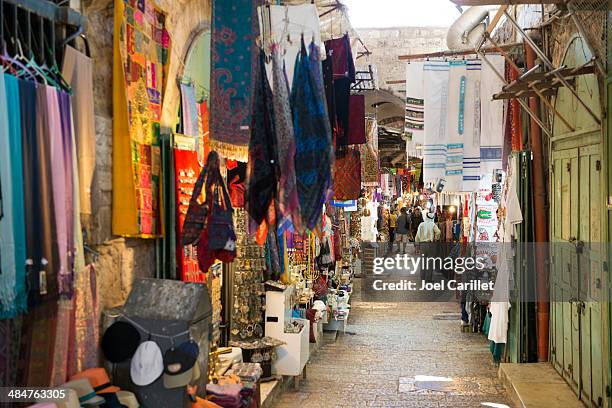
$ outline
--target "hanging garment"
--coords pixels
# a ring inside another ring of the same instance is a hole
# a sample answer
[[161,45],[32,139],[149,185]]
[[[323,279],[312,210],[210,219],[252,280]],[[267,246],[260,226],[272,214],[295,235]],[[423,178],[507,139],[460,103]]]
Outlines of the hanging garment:
[[464,60],[450,62],[447,109],[447,150],[445,176],[446,183],[444,191],[456,192],[461,191],[463,187],[463,167],[465,124],[465,110],[467,78],[467,62]]
[[376,119],[366,119],[366,136],[367,140],[365,145],[360,146],[361,158],[361,176],[363,186],[376,187],[379,185],[379,165],[377,151],[378,153],[378,127]]
[[91,216],[92,212],[91,201],[91,195],[96,158],[96,134],[95,125],[92,68],[92,60],[84,54],[69,46],[65,46],[62,74],[72,89],[72,109],[74,121],[74,131],[77,143],[76,149],[77,153],[79,182],[79,196],[81,213],[86,216]]
[[113,175],[112,230],[115,235],[145,238],[153,238],[163,235],[163,224],[159,221],[162,212],[161,185],[160,121],[164,91],[166,87],[170,48],[170,38],[165,26],[166,14],[156,6],[155,0],[143,0],[136,2],[126,2],[122,0],[115,0],[114,35],[113,100]]
[[72,294],[72,283],[73,277],[72,262],[72,254],[74,250],[72,243],[73,227],[72,178],[72,142],[69,95],[50,87],[46,87],[47,113],[48,120],[52,191],[53,191],[54,213],[56,236],[54,242],[57,246],[59,266],[57,273],[59,293],[70,298]]
[[255,42],[259,32],[256,10],[261,1],[239,0],[213,0],[212,5],[212,31],[211,104],[211,149],[217,151],[226,158],[247,162],[252,119],[252,95],[257,62],[259,56]]
[[365,124],[365,95],[351,95],[349,99],[349,120],[347,140],[349,145],[360,144],[366,143]]
[[18,83],[16,78],[7,74],[0,74],[0,195],[1,199],[0,232],[0,319],[11,318],[27,310],[25,263],[26,259],[25,249],[26,245],[25,237],[22,153],[19,94]]
[[355,82],[355,68],[348,33],[342,37],[326,41],[325,45],[328,57],[331,61],[332,68],[337,131],[335,143],[336,146],[343,146],[348,144],[349,115],[350,111],[349,105],[350,91],[351,84]]
[[194,89],[193,85],[181,83],[180,87],[181,91],[181,103],[182,125],[182,133],[187,136],[197,137],[199,135],[198,108],[196,101],[195,89]]
[[481,121],[481,61],[479,60],[469,60],[467,64],[465,100],[464,139],[463,172],[463,186],[462,191],[469,192],[477,192],[480,184],[480,155]]
[[265,53],[261,51],[255,79],[253,101],[252,131],[249,146],[249,152],[247,174],[246,199],[246,210],[257,226],[264,221],[269,207],[276,196],[278,177],[278,170],[277,145],[275,129],[275,119],[272,93],[265,70]]
[[295,171],[295,157],[296,147],[289,98],[288,86],[282,68],[280,46],[273,44],[272,53],[273,76],[274,90],[272,97],[274,111],[274,122],[275,138],[278,151],[278,166],[280,170],[278,189],[278,201],[279,211],[282,218],[278,224],[282,231],[289,226],[289,221],[298,231],[302,231]]
[[336,156],[336,160],[334,164],[334,193],[333,198],[336,200],[354,200],[359,198],[361,186],[361,157],[358,149],[354,148],[350,148],[344,153],[340,153]]
[[[326,113],[324,98],[324,94],[317,94],[317,87],[303,40],[302,46],[295,74],[291,96],[291,102],[293,110],[293,120],[296,143],[296,154],[295,158],[296,176],[301,215],[305,227],[313,229],[319,221],[323,204],[331,182],[332,148],[331,131]],[[317,59],[316,53],[311,53],[310,58]]]
[[424,62],[411,62],[406,65],[406,97],[405,120],[405,127],[404,131],[408,138],[406,147],[408,157],[416,157],[423,158],[424,128],[424,84],[423,80],[424,70]]
[[[487,63],[482,66],[481,77],[481,144],[480,148],[481,170],[481,175],[493,175],[494,171],[502,168],[502,154],[504,130],[504,100],[492,100],[493,95],[501,91],[503,85],[503,81]],[[497,72],[504,74],[505,64],[504,56],[499,55],[492,55],[487,57]],[[483,180],[481,177],[481,185]]]
[[[279,44],[283,52],[287,57],[284,62],[286,73],[288,78],[293,78],[295,67],[295,57],[300,51],[300,40],[303,35],[309,39],[311,38],[319,49],[322,54],[326,48],[321,40],[319,14],[316,5],[312,4],[302,4],[300,5],[268,5],[259,7],[260,29],[264,36],[268,38],[274,43]],[[273,67],[270,62],[267,65],[268,78],[272,78]],[[274,83],[271,88],[276,89]]]
[[322,63],[323,79],[325,91],[327,110],[329,120],[333,135],[332,136],[333,144],[335,149],[336,144],[337,132],[336,111],[335,92],[333,74],[333,59],[329,57],[326,50],[327,58]]
[[447,135],[447,106],[448,94],[449,66],[448,62],[440,61],[430,61],[425,63],[424,68],[424,103],[426,108],[425,117],[425,127],[423,153],[423,182],[426,184],[431,183],[435,185],[439,179],[445,178],[446,173]]

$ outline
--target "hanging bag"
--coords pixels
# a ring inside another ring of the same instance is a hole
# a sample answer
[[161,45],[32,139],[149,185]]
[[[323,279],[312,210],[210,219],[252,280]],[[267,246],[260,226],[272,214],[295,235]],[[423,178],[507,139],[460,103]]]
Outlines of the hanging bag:
[[183,226],[182,231],[182,236],[181,241],[183,245],[196,244],[204,227],[208,213],[208,206],[206,202],[200,204],[198,201],[206,176],[206,168],[203,168],[195,184]]
[[224,250],[232,252],[236,250],[236,237],[233,224],[233,210],[229,194],[220,176],[217,184],[214,188],[214,193],[211,213],[208,221],[209,235],[209,249],[213,251]]

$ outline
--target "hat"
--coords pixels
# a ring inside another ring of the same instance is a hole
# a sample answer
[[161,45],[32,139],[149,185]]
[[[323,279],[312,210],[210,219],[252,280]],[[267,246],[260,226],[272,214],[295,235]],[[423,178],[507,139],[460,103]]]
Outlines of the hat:
[[131,379],[137,386],[145,386],[154,382],[162,373],[164,369],[163,359],[161,351],[158,345],[152,341],[145,341],[139,345],[131,361],[130,370]]
[[182,387],[187,385],[191,382],[193,375],[193,368],[196,364],[199,353],[199,347],[195,341],[191,340],[181,344],[176,348],[171,348],[167,350],[164,356],[164,387],[168,389]]
[[121,321],[117,321],[110,326],[105,332],[102,339],[101,347],[106,359],[112,363],[119,363],[133,356],[141,340],[139,332],[134,326],[127,322]]
[[74,375],[69,379],[74,380],[82,378],[87,378],[93,387],[95,392],[99,394],[104,393],[113,393],[118,391],[121,389],[119,387],[111,385],[111,383],[107,373],[104,368],[90,368]]
[[58,388],[68,388],[73,389],[77,393],[79,401],[81,405],[86,407],[93,406],[97,406],[105,402],[104,398],[97,396],[89,380],[85,378],[74,380],[62,385]]
[[140,405],[134,393],[133,393],[129,391],[121,390],[116,393],[117,398],[118,398],[120,403],[128,408],[138,408],[141,406]]
[[53,402],[57,408],[79,408],[81,407],[77,393],[74,389],[68,388],[61,386],[55,389],[61,390],[60,389],[66,390],[65,395],[61,400],[59,399],[55,400],[51,399],[45,399],[44,402]]
[[116,394],[117,393],[105,393],[100,395],[105,399],[105,403],[103,404],[101,408],[128,408],[128,407],[122,404],[119,400]]

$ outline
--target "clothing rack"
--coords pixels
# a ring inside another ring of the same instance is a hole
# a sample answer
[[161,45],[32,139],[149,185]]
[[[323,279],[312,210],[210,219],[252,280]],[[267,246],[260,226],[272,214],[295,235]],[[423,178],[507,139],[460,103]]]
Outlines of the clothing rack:
[[[49,0],[0,0],[0,47],[6,46],[7,52],[11,55],[16,55],[21,47],[26,58],[33,58],[39,65],[56,66],[61,66],[65,45],[73,43],[76,38],[80,37],[87,41],[83,34],[86,26],[86,18],[77,11],[66,6],[61,6]],[[86,42],[86,51],[89,52],[89,47]]]

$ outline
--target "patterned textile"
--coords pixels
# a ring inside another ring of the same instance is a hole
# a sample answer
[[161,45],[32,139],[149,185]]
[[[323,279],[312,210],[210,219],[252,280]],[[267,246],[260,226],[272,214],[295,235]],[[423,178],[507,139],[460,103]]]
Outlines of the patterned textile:
[[249,144],[249,153],[247,173],[246,202],[246,208],[253,221],[258,225],[264,221],[269,207],[276,195],[277,183],[277,152],[272,93],[265,69],[265,54],[261,50],[260,58],[255,79],[253,101],[252,132]]
[[365,124],[365,95],[351,95],[349,98],[349,125],[347,139],[349,145],[366,143]]
[[354,200],[360,197],[361,181],[361,158],[358,148],[349,148],[346,153],[337,155],[334,167],[334,199],[339,200]]
[[447,111],[447,139],[446,174],[445,178],[446,180],[445,191],[457,192],[462,190],[463,184],[463,171],[464,141],[466,125],[466,117],[465,113],[467,80],[467,62],[464,60],[450,61],[448,92]]
[[360,145],[361,157],[361,176],[363,186],[376,187],[379,185],[379,164],[377,150],[378,152],[378,128],[377,121],[373,119],[368,119],[366,122],[366,133],[367,143],[361,146]]
[[203,165],[206,158],[210,152],[210,130],[209,132],[210,118],[207,100],[206,102],[205,100],[198,104],[199,113],[198,118],[199,136],[196,140],[196,150],[198,154],[198,161]]
[[115,0],[113,107],[114,112],[113,131],[113,233],[117,235],[150,238],[163,234],[160,218],[161,208],[161,179],[160,122],[163,95],[166,83],[170,48],[170,38],[165,26],[166,15],[156,6],[155,0],[141,0],[137,2],[124,0]]
[[424,66],[424,80],[425,86],[424,99],[426,108],[423,156],[423,179],[425,184],[430,183],[436,183],[439,179],[444,178],[446,171],[447,137],[447,109],[449,70],[449,66],[448,62],[440,61],[429,61]]
[[465,98],[466,102],[465,107],[465,118],[463,172],[463,186],[462,191],[470,192],[474,192],[478,191],[480,180],[480,143],[481,133],[480,129],[481,99],[480,91],[481,60],[471,60],[467,62],[467,84]]
[[407,151],[408,157],[422,157],[422,146],[424,142],[424,99],[423,62],[409,62],[406,67],[406,95],[405,124],[404,133],[408,136]]
[[0,176],[2,183],[0,190],[0,256],[0,319],[14,317],[27,309],[25,281],[26,240],[25,235],[21,132],[18,80],[12,76],[0,73]]
[[259,27],[256,15],[257,6],[262,2],[259,0],[212,0],[212,21],[211,114],[211,148],[227,158],[243,161],[247,161],[251,121],[253,78],[256,71],[258,56],[255,40],[259,33]]
[[[332,151],[332,139],[330,125],[325,105],[324,94],[318,93],[317,83],[322,83],[322,78],[315,79],[316,73],[312,71],[312,66],[309,61],[305,45],[302,39],[302,47],[296,67],[291,96],[291,102],[293,110],[293,120],[296,143],[296,176],[302,219],[307,228],[312,229],[316,226],[321,216],[322,207],[331,181]],[[318,58],[317,52],[311,52],[310,58],[315,62]]]
[[282,68],[280,45],[274,45],[272,51],[273,88],[274,125],[278,155],[278,162],[280,170],[278,198],[279,211],[282,218],[279,223],[279,227],[284,228],[289,220],[297,230],[301,230],[301,220],[295,173],[295,138],[291,116],[291,110],[288,87]]

